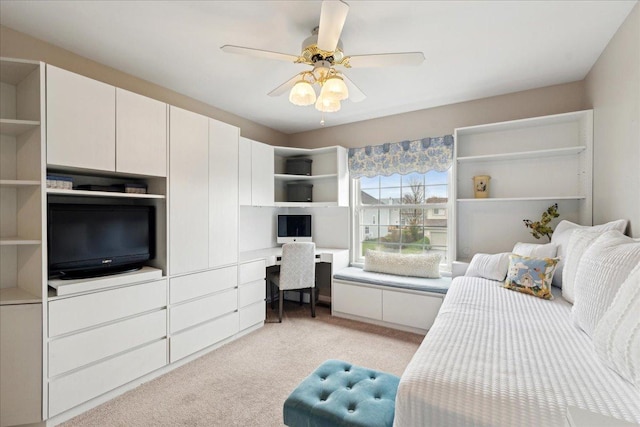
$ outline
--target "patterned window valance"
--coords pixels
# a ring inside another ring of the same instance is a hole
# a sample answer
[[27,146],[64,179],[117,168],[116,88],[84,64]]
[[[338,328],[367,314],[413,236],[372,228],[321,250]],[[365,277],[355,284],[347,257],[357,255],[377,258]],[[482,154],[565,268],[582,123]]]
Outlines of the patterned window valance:
[[453,135],[447,135],[440,137],[429,137],[418,140],[384,144],[376,146],[369,146],[362,148],[349,148],[349,169],[351,178],[358,178],[363,176],[370,177],[378,175],[406,174],[415,172],[425,173],[431,170],[445,171],[451,166],[453,155]]

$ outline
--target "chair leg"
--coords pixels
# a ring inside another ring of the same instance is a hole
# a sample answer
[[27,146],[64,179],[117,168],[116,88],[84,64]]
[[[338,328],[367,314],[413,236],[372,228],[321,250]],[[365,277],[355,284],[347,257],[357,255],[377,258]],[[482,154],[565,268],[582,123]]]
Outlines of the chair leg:
[[316,317],[315,308],[315,297],[316,291],[315,287],[312,287],[311,290],[310,301],[311,299],[311,314],[314,319]]
[[283,322],[282,321],[283,307],[283,300],[284,300],[283,296],[284,291],[280,289],[279,292],[279,323]]
[[273,311],[275,308],[274,289],[275,284],[274,286],[273,282],[269,281],[269,296],[270,300],[271,308]]

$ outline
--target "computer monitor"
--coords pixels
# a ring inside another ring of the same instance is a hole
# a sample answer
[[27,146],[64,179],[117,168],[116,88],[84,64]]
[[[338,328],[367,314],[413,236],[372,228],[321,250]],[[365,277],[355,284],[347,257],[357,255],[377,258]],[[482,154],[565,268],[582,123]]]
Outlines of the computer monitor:
[[311,215],[290,215],[278,215],[277,232],[277,243],[280,244],[296,242],[312,242],[312,232]]

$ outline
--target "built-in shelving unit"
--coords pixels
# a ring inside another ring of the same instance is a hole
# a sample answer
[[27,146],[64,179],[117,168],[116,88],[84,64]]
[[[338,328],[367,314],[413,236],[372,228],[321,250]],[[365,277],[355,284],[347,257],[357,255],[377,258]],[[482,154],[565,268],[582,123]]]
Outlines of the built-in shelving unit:
[[[457,234],[455,250],[457,260],[468,260],[476,253],[493,253],[509,251],[517,241],[545,243],[534,239],[523,225],[522,219],[538,220],[545,209],[554,202],[559,204],[560,218],[583,224],[592,224],[592,139],[593,127],[592,110],[455,129],[454,195],[456,203],[454,220]],[[489,198],[474,198],[473,177],[479,175],[489,175]]]
[[[305,149],[286,147],[274,147],[274,194],[276,207],[319,207],[348,206],[348,188],[347,151],[342,147],[335,146],[315,149]],[[287,186],[293,183],[312,185],[312,202],[292,202],[287,200]],[[286,161],[291,158],[306,158],[312,160],[311,167],[311,175],[286,174]]]
[[57,189],[52,189],[47,189],[47,194],[53,195],[83,197],[96,197],[119,198],[144,199],[165,199],[166,195],[156,194],[147,194],[129,193],[117,192],[97,191],[79,190]]

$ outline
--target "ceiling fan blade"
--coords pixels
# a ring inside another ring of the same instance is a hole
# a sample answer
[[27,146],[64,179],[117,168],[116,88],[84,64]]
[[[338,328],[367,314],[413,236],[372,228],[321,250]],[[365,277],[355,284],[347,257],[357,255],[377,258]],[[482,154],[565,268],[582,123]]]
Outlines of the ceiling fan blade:
[[337,45],[349,10],[349,6],[341,0],[323,0],[321,8],[321,13],[318,34],[317,45],[320,50],[331,52],[335,51]]
[[239,54],[261,58],[278,60],[290,62],[296,62],[298,58],[297,56],[288,54],[257,49],[245,47],[230,45],[223,45],[220,49],[227,53],[232,53]]
[[421,64],[425,58],[423,52],[408,52],[404,53],[392,53],[382,54],[360,55],[349,56],[349,65],[353,68],[380,67],[393,66],[416,66]]
[[296,74],[296,75],[270,92],[269,91],[268,95],[274,97],[279,96],[289,91],[295,84],[297,82],[300,80],[300,74]]
[[366,99],[366,95],[345,75],[341,73],[340,75],[343,79],[348,88],[349,94],[349,100],[353,102],[360,102]]

